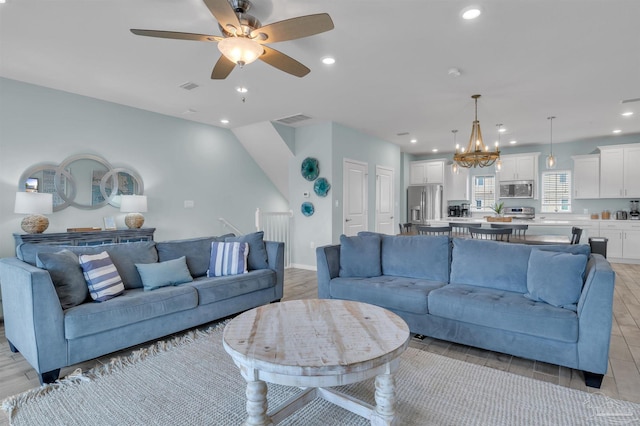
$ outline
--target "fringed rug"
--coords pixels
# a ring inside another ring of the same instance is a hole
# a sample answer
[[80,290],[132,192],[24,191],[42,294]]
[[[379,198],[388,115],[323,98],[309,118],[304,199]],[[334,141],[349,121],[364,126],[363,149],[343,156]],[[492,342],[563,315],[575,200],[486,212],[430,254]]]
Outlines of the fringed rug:
[[[1,404],[15,426],[26,425],[241,425],[245,419],[245,383],[221,343],[224,323],[205,331],[197,331],[136,351],[130,356],[113,359],[109,364],[84,372],[77,371],[58,382],[8,398]],[[603,395],[587,393],[410,348],[401,357],[401,364],[396,376],[398,425],[537,425],[631,425],[640,423],[640,405],[611,399]],[[352,425],[369,425],[368,421],[321,399],[317,399],[280,424],[309,426]],[[374,385],[372,380],[340,388],[357,398],[373,404]],[[269,407],[274,407],[300,390],[293,388],[268,384]]]

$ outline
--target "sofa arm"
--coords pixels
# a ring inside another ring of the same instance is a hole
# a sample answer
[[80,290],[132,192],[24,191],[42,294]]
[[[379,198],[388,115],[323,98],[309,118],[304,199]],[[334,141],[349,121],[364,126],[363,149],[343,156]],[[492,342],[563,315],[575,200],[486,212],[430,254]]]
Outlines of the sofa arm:
[[615,279],[615,273],[612,269],[610,264],[601,254],[592,254],[589,258],[586,271],[587,275],[581,296],[579,300],[577,310],[579,321],[578,360],[580,370],[601,374],[605,374],[607,370],[613,311],[613,299]]
[[268,262],[269,268],[276,272],[276,300],[280,300],[283,296],[284,278],[284,243],[282,242],[265,241],[265,245],[267,252]]
[[2,290],[2,299],[4,314],[5,334],[7,338],[20,352],[34,368],[39,373],[44,373],[67,365],[67,344],[64,334],[64,316],[62,308],[49,274],[46,270],[35,267],[16,258],[2,258],[0,262],[0,282]]
[[317,270],[318,292],[318,298],[330,298],[330,283],[331,279],[338,277],[340,269],[340,245],[328,245],[326,246],[318,247],[316,250]]

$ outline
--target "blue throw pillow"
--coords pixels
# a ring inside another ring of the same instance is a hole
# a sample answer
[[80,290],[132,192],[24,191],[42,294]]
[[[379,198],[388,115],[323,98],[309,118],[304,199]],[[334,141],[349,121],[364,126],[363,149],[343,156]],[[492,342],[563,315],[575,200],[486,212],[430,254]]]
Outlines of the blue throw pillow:
[[234,242],[212,242],[211,247],[210,265],[206,276],[211,277],[233,275],[247,273],[248,254],[250,251],[248,243]]
[[179,257],[181,258],[156,263],[140,264],[135,264],[143,284],[144,291],[150,291],[162,287],[180,284],[193,281],[186,263],[186,256]]
[[266,248],[263,239],[264,235],[263,231],[253,233],[236,237],[229,237],[225,239],[225,242],[245,242],[249,244],[248,265],[248,270],[267,269],[269,268]]
[[365,235],[348,237],[344,235],[340,235],[340,266],[339,277],[375,277],[381,275],[381,240],[379,235]]
[[50,275],[60,302],[63,309],[67,309],[81,304],[87,300],[89,295],[87,284],[84,278],[81,266],[79,264],[78,256],[68,250],[64,250],[54,253],[37,253],[37,266],[47,270]]
[[102,302],[120,295],[124,292],[125,288],[121,278],[117,270],[106,251],[93,255],[87,254],[79,256],[79,262],[83,270],[84,276],[88,286],[91,297],[97,302]]
[[535,301],[543,301],[553,306],[576,310],[576,304],[581,294],[583,283],[583,276],[588,259],[586,255],[554,251],[532,250],[529,261],[527,273],[527,287],[528,293],[524,296]]

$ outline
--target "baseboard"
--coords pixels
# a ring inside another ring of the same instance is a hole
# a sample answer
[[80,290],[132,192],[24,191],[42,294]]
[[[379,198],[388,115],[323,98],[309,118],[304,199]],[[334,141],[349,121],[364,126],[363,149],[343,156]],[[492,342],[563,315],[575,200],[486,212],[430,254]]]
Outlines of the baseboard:
[[311,265],[297,264],[294,263],[290,264],[289,268],[303,269],[313,271],[317,271],[317,267],[315,265]]

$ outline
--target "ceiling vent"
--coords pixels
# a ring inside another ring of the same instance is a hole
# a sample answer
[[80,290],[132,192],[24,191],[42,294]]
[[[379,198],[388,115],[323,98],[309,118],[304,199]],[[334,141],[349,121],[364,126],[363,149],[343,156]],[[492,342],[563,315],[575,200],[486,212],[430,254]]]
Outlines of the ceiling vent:
[[192,82],[186,82],[182,84],[179,87],[186,90],[192,90],[200,86]]
[[278,122],[282,124],[290,125],[297,124],[303,121],[309,120],[312,118],[303,114],[297,114],[292,116],[286,117],[276,120],[276,122]]
[[640,102],[640,98],[633,98],[635,99],[630,99],[622,100],[621,103],[623,104],[627,103]]
[[409,135],[409,132],[401,132],[396,134],[398,135],[396,136],[405,136]]

